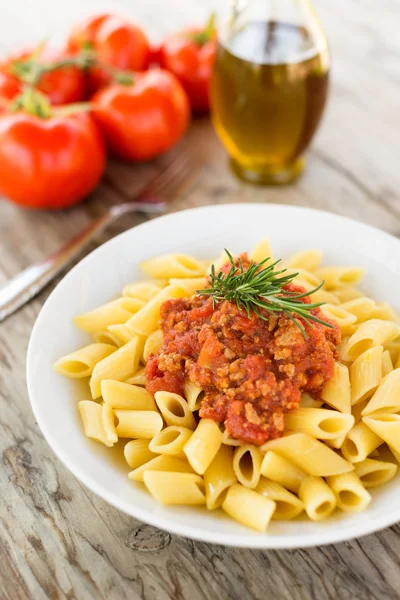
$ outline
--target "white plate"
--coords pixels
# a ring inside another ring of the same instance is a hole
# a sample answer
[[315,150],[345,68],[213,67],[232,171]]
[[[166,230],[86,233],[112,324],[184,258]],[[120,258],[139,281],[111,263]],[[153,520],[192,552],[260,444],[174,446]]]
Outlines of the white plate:
[[32,407],[43,434],[58,457],[82,483],[109,503],[138,519],[177,534],[214,543],[255,548],[294,548],[337,542],[372,532],[400,521],[400,481],[398,477],[380,489],[372,490],[373,500],[366,511],[358,514],[341,514],[322,522],[297,521],[272,522],[266,534],[254,532],[235,522],[222,513],[187,507],[161,507],[140,485],[127,480],[128,469],[115,449],[111,450],[84,437],[76,407],[77,401],[88,396],[87,386],[65,378],[51,370],[54,360],[90,341],[88,336],[74,328],[71,321],[74,315],[95,307],[117,295],[124,285],[142,277],[138,269],[140,261],[158,254],[177,251],[191,253],[200,258],[210,258],[219,255],[223,246],[234,252],[249,250],[263,235],[270,238],[276,256],[285,256],[292,252],[312,247],[323,249],[326,263],[363,266],[368,270],[363,289],[377,300],[390,302],[400,311],[400,241],[372,227],[335,215],[309,209],[288,206],[243,204],[207,207],[175,213],[138,226],[120,235],[97,249],[78,264],[58,285],[45,304],[35,324],[29,346],[27,364],[27,380]]

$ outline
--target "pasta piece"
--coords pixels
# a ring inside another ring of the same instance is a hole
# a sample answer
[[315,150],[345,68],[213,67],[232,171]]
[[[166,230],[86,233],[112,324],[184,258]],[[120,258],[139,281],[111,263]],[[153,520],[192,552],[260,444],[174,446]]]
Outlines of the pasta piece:
[[124,381],[137,370],[141,353],[140,342],[139,338],[135,338],[96,364],[93,370],[90,382],[90,388],[93,400],[101,396],[101,381],[108,379],[112,379],[118,381]]
[[300,407],[305,408],[320,408],[323,406],[324,402],[320,400],[317,400],[313,398],[307,393],[302,393],[300,403]]
[[354,417],[349,414],[343,414],[337,411],[318,408],[300,408],[285,415],[285,431],[293,431],[306,433],[318,439],[333,440],[338,437],[344,437],[350,430],[354,424]]
[[302,481],[307,476],[305,472],[292,462],[289,460],[272,451],[268,451],[264,457],[261,466],[261,474],[265,477],[280,484],[293,492],[298,493]]
[[349,267],[331,266],[317,269],[314,274],[321,280],[325,281],[325,289],[331,290],[345,286],[354,286],[362,280],[364,273],[364,269],[356,267]]
[[392,361],[393,365],[395,365],[400,356],[400,341],[393,341],[393,342],[386,344],[385,343],[385,348],[389,351]]
[[340,304],[340,303],[335,294],[327,291],[322,288],[313,293],[312,298],[312,302],[321,302],[326,303],[330,305],[336,305]]
[[190,411],[187,402],[180,395],[170,392],[160,391],[155,394],[156,403],[167,425],[172,425],[185,427],[194,430],[197,425],[193,415]]
[[351,392],[349,372],[348,368],[344,365],[338,362],[336,362],[334,366],[334,372],[333,376],[326,384],[321,394],[322,400],[330,406],[345,414],[351,414]]
[[366,488],[370,488],[379,486],[390,481],[395,475],[398,469],[397,465],[392,462],[381,461],[368,458],[361,462],[356,464],[355,469],[355,473],[359,478],[362,484]]
[[230,446],[239,446],[243,445],[243,443],[240,439],[231,438],[229,433],[226,429],[223,431],[222,438],[222,444],[224,444]]
[[95,343],[84,347],[61,358],[52,366],[58,373],[71,378],[81,378],[91,376],[95,365],[116,351],[116,347],[109,344]]
[[124,453],[125,459],[130,468],[135,469],[148,462],[157,456],[156,454],[152,452],[149,448],[149,440],[143,439],[138,439],[136,440],[132,440],[127,443],[124,448]]
[[249,258],[254,261],[258,263],[267,258],[271,259],[269,262],[270,264],[274,261],[272,249],[268,238],[262,238],[256,245],[250,253]]
[[272,450],[290,460],[310,475],[325,477],[331,475],[345,473],[354,469],[353,465],[334,452],[334,451],[321,442],[304,433],[294,433],[268,442],[261,448],[266,451]]
[[107,404],[103,403],[102,408],[102,419],[107,439],[112,443],[116,443],[118,440],[118,436],[116,430],[114,419],[114,412],[111,406]]
[[143,272],[151,277],[168,279],[173,278],[193,278],[205,275],[205,269],[203,264],[193,257],[185,254],[166,254],[141,262],[140,267]]
[[163,332],[159,329],[158,329],[152,333],[148,336],[144,345],[143,355],[143,359],[145,363],[146,363],[150,355],[157,354],[162,347],[164,339]]
[[156,410],[156,407],[153,396],[143,388],[138,386],[132,385],[122,382],[111,380],[103,380],[101,383],[101,394],[105,403],[116,409],[133,410],[148,410],[146,411]]
[[322,254],[319,250],[315,250],[305,250],[294,254],[287,259],[283,261],[284,266],[289,268],[298,269],[304,269],[309,271],[313,271],[318,268],[321,262],[322,258]]
[[358,298],[365,297],[362,291],[356,288],[352,287],[344,287],[342,288],[335,289],[335,296],[338,298],[339,302],[344,303]]
[[295,282],[299,281],[303,282],[305,288],[309,290],[314,288],[320,285],[321,281],[315,274],[308,271],[304,269],[296,268],[288,268],[285,275],[291,274],[296,276]]
[[107,329],[109,325],[125,323],[135,313],[144,306],[144,302],[133,298],[125,298],[123,297],[105,304],[91,311],[84,313],[73,318],[74,324],[80,329],[89,333],[93,333]]
[[371,299],[364,296],[343,303],[341,307],[355,316],[358,322],[363,322],[369,319],[373,318],[374,310],[376,306],[375,302]]
[[362,416],[362,412],[368,403],[370,401],[367,399],[353,406],[352,407],[352,415],[354,416],[355,422],[356,423],[357,423],[361,420]]
[[275,502],[239,484],[235,484],[229,488],[222,506],[223,510],[234,519],[246,526],[261,532],[265,532],[271,519],[276,507]]
[[155,411],[137,410],[123,410],[115,409],[114,413],[117,420],[116,429],[118,437],[129,438],[151,439],[162,429],[163,421],[159,413]]
[[203,475],[215,457],[222,444],[222,434],[216,422],[210,419],[201,419],[197,427],[183,449],[189,463],[196,472]]
[[261,452],[255,446],[248,444],[236,448],[234,451],[233,460],[233,468],[239,483],[249,488],[255,488],[258,484],[261,474],[261,466],[263,459]]
[[100,442],[109,447],[113,447],[113,442],[107,436],[104,424],[101,405],[95,402],[89,400],[85,400],[78,402],[78,408],[83,424],[85,436]]
[[114,325],[111,325],[107,327],[108,332],[119,340],[120,340],[120,345],[126,344],[133,339],[134,335],[126,326],[125,324],[118,324]]
[[202,398],[204,394],[203,389],[197,386],[193,383],[191,381],[187,381],[184,387],[184,391],[186,400],[190,411],[193,412],[199,410]]
[[371,496],[364,487],[355,472],[328,477],[327,479],[327,483],[334,493],[336,497],[338,507],[345,512],[359,512],[365,509],[371,501]]
[[164,505],[200,505],[206,503],[205,491],[203,479],[199,476],[194,474],[189,473],[169,472],[152,470],[150,471],[145,471],[143,477],[144,482],[147,488],[154,498],[160,503]]
[[160,454],[174,456],[181,458],[186,458],[183,449],[184,447],[193,434],[193,431],[184,427],[173,426],[169,426],[158,433],[151,441],[149,445],[149,449],[156,454]]
[[142,369],[137,370],[134,374],[127,379],[126,378],[125,383],[135,385],[141,386],[145,386],[146,385],[146,381],[145,368],[140,368]]
[[373,318],[392,321],[399,322],[399,316],[387,302],[383,302],[381,303],[376,303],[374,311],[372,317]]
[[107,330],[103,330],[96,333],[92,334],[92,338],[94,343],[101,343],[114,345],[116,348],[121,346],[124,343],[116,335]]
[[272,520],[289,520],[297,517],[304,509],[304,504],[299,498],[278,483],[269,480],[263,477],[262,476],[255,490],[259,494],[274,501],[276,505],[275,511],[272,516]]
[[364,416],[369,415],[377,411],[390,413],[393,412],[398,412],[400,409],[400,369],[396,369],[391,372],[381,381],[379,386],[375,393],[372,397],[363,411]]
[[171,278],[168,284],[175,286],[183,288],[189,296],[191,296],[196,293],[197,290],[204,289],[206,286],[206,279],[204,276],[197,278],[185,278],[187,279],[179,278]]
[[349,339],[344,349],[345,360],[352,361],[356,360],[362,353],[376,345],[384,345],[394,340],[400,336],[400,324],[382,320],[372,319],[361,323],[356,332]]
[[383,346],[379,345],[369,349],[360,355],[350,367],[351,395],[351,401],[352,405],[358,404],[371,396],[378,387],[382,379],[382,368]]
[[179,298],[187,295],[186,291],[179,287],[169,285],[164,288],[155,296],[141,309],[126,322],[126,326],[131,333],[139,335],[147,336],[158,328],[160,315],[160,307],[165,301],[174,298]]
[[128,474],[128,476],[131,480],[143,482],[143,476],[145,472],[153,470],[171,472],[194,473],[188,462],[179,458],[166,455],[162,455],[154,458],[135,469]]
[[135,282],[127,285],[123,288],[122,295],[135,298],[144,301],[142,302],[147,302],[150,300],[161,291],[161,289],[167,285],[167,280],[151,280],[149,281]]
[[354,463],[360,462],[366,459],[370,454],[373,451],[383,443],[383,440],[377,435],[364,423],[360,420],[347,435],[341,449],[344,456],[349,462]]
[[319,521],[328,518],[334,511],[337,503],[335,495],[323,479],[319,477],[309,476],[302,481],[299,491],[299,498],[303,503],[307,514],[310,519],[314,521]]
[[329,319],[334,320],[338,324],[342,331],[346,331],[346,328],[355,323],[357,320],[356,316],[351,313],[347,311],[341,306],[337,306],[328,304],[324,304],[321,308],[321,310],[325,316]]
[[346,433],[341,435],[333,439],[326,439],[325,438],[324,443],[330,447],[336,449],[340,449],[342,446],[346,437]]
[[400,415],[394,414],[381,414],[374,417],[363,417],[363,423],[385,442],[389,445],[390,449],[400,454]]
[[382,373],[383,377],[385,377],[394,369],[391,357],[390,352],[389,350],[384,350],[382,357]]
[[228,488],[237,482],[237,479],[232,464],[232,449],[228,446],[221,446],[213,460],[205,472],[204,479],[206,494],[206,505],[209,510],[213,510],[220,507],[225,499]]

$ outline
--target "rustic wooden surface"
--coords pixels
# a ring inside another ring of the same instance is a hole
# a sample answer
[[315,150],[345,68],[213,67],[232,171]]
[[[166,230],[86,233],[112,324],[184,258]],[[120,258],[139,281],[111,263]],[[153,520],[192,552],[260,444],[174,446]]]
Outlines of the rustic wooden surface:
[[[52,286],[29,305],[0,326],[0,442],[2,458],[0,469],[0,600],[98,600],[170,600],[259,599],[378,600],[400,598],[400,526],[358,540],[309,550],[277,551],[256,551],[225,548],[182,539],[138,522],[107,505],[79,483],[55,457],[37,427],[30,408],[25,381],[25,357],[31,327]],[[306,173],[296,185],[283,189],[260,189],[243,185],[234,179],[227,168],[225,156],[206,119],[195,123],[190,134],[197,146],[206,148],[199,176],[171,199],[171,211],[191,206],[238,201],[276,202],[321,208],[353,217],[400,235],[400,145],[399,126],[400,68],[399,3],[395,0],[316,0],[316,6],[328,32],[334,58],[332,94],[329,109],[314,145]],[[107,207],[128,197],[155,168],[110,164],[105,181],[85,204],[60,214],[23,211],[0,199],[0,284],[33,261],[41,259]],[[59,39],[66,27],[85,12],[113,6],[111,2],[70,0],[62,4],[48,0],[14,0],[0,7],[0,51],[38,39],[54,31]],[[148,0],[136,3],[124,0],[126,13],[138,16],[155,38],[179,25],[205,17],[212,0]],[[127,228],[141,222],[142,218],[130,216],[118,223],[97,240],[99,244]]]

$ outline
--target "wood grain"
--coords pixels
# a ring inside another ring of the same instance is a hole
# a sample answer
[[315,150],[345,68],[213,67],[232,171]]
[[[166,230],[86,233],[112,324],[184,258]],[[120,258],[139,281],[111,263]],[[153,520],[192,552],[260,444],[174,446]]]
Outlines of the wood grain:
[[[110,507],[83,487],[55,457],[37,427],[30,408],[25,383],[25,357],[31,327],[52,286],[30,304],[0,326],[0,441],[2,461],[0,468],[0,600],[216,600],[273,599],[280,600],[378,600],[400,598],[400,532],[399,525],[359,540],[315,549],[286,551],[254,551],[220,547],[182,539],[138,522]],[[328,32],[334,58],[332,91],[328,112],[316,139],[304,177],[297,184],[283,189],[263,189],[244,185],[231,176],[224,153],[206,119],[195,122],[190,133],[198,157],[199,173],[170,200],[170,211],[207,204],[234,202],[274,202],[314,207],[350,216],[373,224],[400,236],[400,147],[398,101],[400,94],[400,39],[398,32],[400,5],[396,0],[335,0],[316,0],[315,4]],[[128,197],[159,165],[139,167],[112,162],[102,186],[81,206],[58,214],[24,211],[0,199],[0,284],[32,262],[45,256],[107,207]],[[79,0],[70,0],[62,5],[46,0],[14,0],[0,9],[0,51],[35,41],[53,31],[58,42],[67,28],[83,14]],[[170,0],[161,18],[162,0],[114,3],[100,0],[85,0],[85,14],[118,5],[140,20],[157,40],[167,30],[205,17],[212,4],[211,0],[184,2]],[[139,216],[129,216],[114,225],[97,240],[98,244],[143,220]]]

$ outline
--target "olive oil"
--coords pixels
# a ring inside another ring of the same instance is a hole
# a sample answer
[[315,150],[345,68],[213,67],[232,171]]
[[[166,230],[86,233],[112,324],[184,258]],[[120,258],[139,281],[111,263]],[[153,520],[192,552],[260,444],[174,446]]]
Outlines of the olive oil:
[[325,40],[317,48],[314,39],[305,27],[283,22],[271,21],[256,21],[248,23],[232,35],[228,41],[218,46],[214,67],[212,86],[212,110],[214,127],[230,155],[235,172],[243,178],[258,183],[274,184],[287,183],[297,177],[303,169],[303,154],[310,142],[320,121],[326,102],[329,78],[329,57]]

